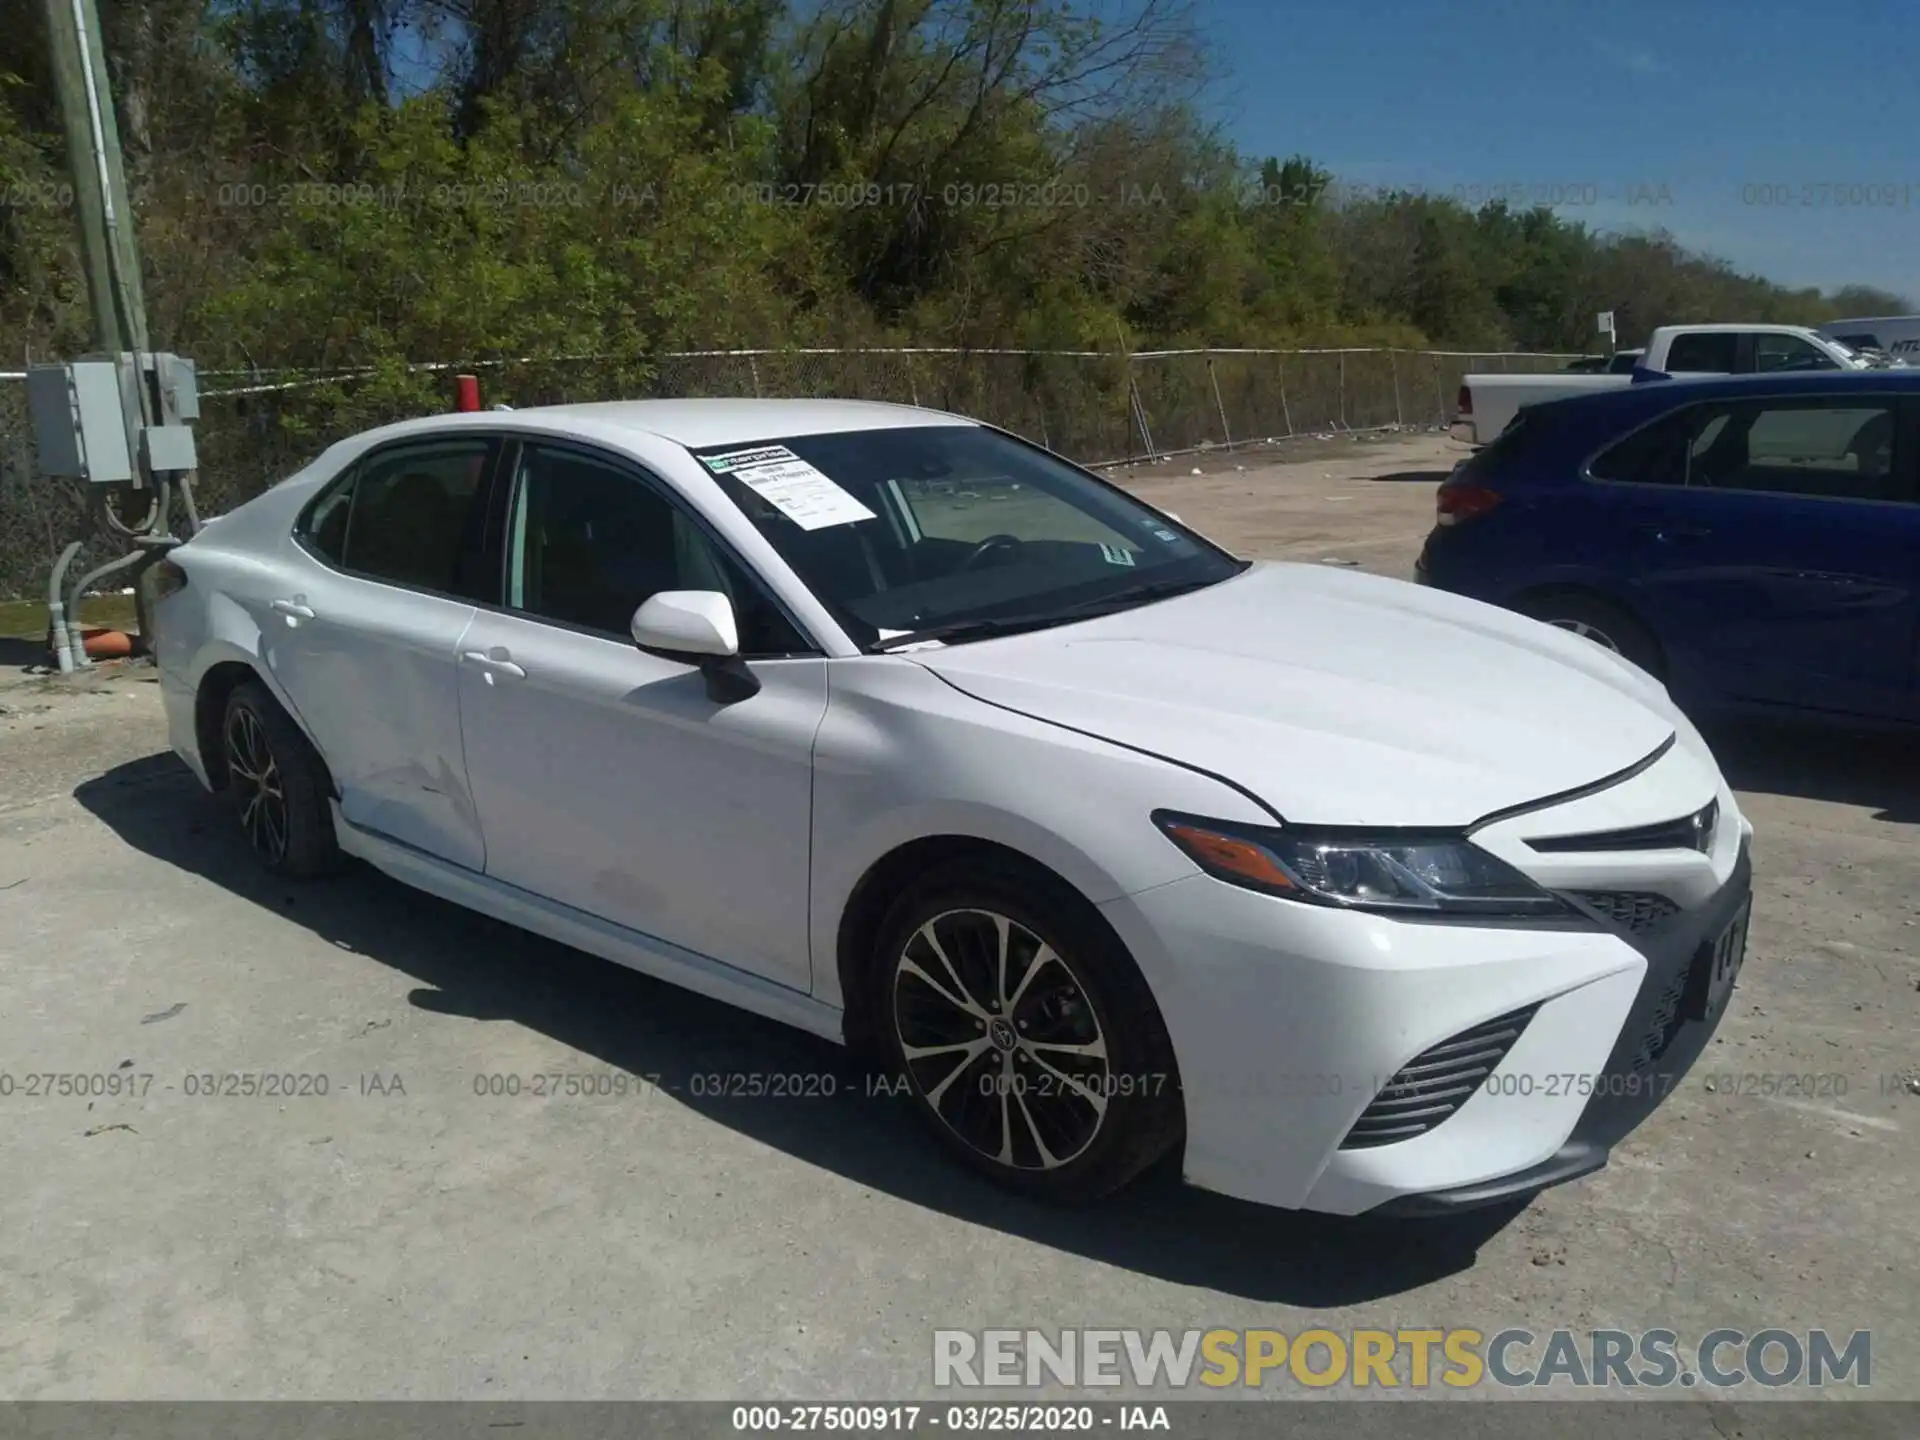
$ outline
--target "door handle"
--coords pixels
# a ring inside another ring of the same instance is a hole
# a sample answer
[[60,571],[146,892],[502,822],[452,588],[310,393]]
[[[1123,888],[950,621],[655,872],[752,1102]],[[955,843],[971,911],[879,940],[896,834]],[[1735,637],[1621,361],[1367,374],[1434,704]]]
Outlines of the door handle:
[[310,620],[315,618],[315,611],[304,603],[303,596],[295,599],[276,599],[271,602],[271,609],[293,618]]
[[461,660],[475,665],[486,671],[490,679],[495,674],[524,680],[527,673],[524,668],[510,660],[505,649],[497,646],[494,652],[474,650],[462,651]]

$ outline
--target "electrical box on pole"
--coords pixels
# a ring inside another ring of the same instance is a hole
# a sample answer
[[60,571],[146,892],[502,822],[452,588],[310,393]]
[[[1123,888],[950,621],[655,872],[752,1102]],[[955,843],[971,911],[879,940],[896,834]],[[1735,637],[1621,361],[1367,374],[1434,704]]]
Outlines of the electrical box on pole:
[[[137,483],[142,474],[190,472],[198,466],[191,421],[198,418],[197,374],[193,361],[164,352],[32,366],[28,374],[28,391],[40,472],[50,476],[76,478],[95,484]],[[157,398],[157,424],[142,423],[141,391]]]
[[119,370],[114,361],[98,360],[59,365],[34,365],[28,371],[28,398],[35,435],[39,470],[45,475],[108,484],[131,482],[135,474],[127,436]]

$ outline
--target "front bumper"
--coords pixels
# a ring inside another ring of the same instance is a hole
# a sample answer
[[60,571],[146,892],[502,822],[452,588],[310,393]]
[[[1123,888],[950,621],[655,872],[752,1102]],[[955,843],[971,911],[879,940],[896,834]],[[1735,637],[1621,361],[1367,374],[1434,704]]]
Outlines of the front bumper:
[[1654,936],[1641,947],[1648,963],[1644,978],[1612,1053],[1589,1087],[1589,1096],[1566,1140],[1551,1157],[1523,1171],[1449,1189],[1395,1197],[1374,1208],[1373,1214],[1412,1216],[1441,1215],[1500,1202],[1581,1177],[1605,1167],[1612,1150],[1672,1093],[1707,1046],[1725,1010],[1708,1017],[1697,1010],[1701,955],[1751,900],[1751,859],[1744,845],[1731,880],[1707,906]]
[[[1186,1178],[1199,1187],[1262,1204],[1335,1213],[1433,1214],[1497,1202],[1587,1174],[1677,1086],[1710,1037],[1714,1021],[1686,1017],[1689,978],[1700,950],[1746,905],[1751,887],[1747,824],[1723,784],[1689,744],[1634,780],[1539,816],[1505,822],[1475,836],[1487,848],[1511,852],[1522,836],[1597,830],[1655,792],[1660,810],[1681,814],[1718,790],[1725,819],[1711,855],[1569,857],[1566,888],[1647,888],[1656,862],[1674,867],[1663,885],[1682,909],[1655,930],[1405,921],[1289,902],[1198,875],[1113,901],[1102,908],[1147,975],[1174,1042],[1187,1118]],[[1341,1148],[1379,1092],[1413,1059],[1492,1018],[1530,1009],[1531,1018],[1488,1076],[1447,1117],[1412,1139]]]

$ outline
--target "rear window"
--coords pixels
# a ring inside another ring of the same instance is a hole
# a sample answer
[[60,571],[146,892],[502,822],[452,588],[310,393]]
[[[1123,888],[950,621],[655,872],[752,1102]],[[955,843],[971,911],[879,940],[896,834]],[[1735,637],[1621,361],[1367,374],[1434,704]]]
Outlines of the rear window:
[[1538,407],[1528,407],[1520,410],[1494,440],[1477,450],[1458,467],[1451,478],[1462,483],[1485,477],[1525,459],[1537,451],[1541,444],[1553,431],[1554,423],[1551,417],[1543,417]]
[[1695,332],[1676,336],[1671,341],[1665,367],[1666,372],[1682,372],[1730,374],[1735,372],[1739,336],[1732,332]]

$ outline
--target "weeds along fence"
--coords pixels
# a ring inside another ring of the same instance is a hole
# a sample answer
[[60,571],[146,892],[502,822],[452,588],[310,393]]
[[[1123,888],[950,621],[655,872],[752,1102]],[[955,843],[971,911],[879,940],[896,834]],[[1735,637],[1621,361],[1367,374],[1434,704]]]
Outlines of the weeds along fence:
[[[702,396],[804,396],[885,400],[975,415],[1084,463],[1103,464],[1258,444],[1297,436],[1428,429],[1448,424],[1461,377],[1471,371],[1537,372],[1558,369],[1572,356],[1368,349],[1310,350],[1224,349],[1141,352],[792,348],[416,364],[373,371],[203,373],[195,494],[201,515],[218,514],[290,473],[333,441],[358,430],[448,405],[452,373],[478,373],[485,404],[530,405],[609,399]],[[37,475],[22,372],[0,372],[0,596],[43,596],[49,567],[66,543],[88,532],[83,486]],[[71,573],[77,574],[120,548],[97,532]]]

